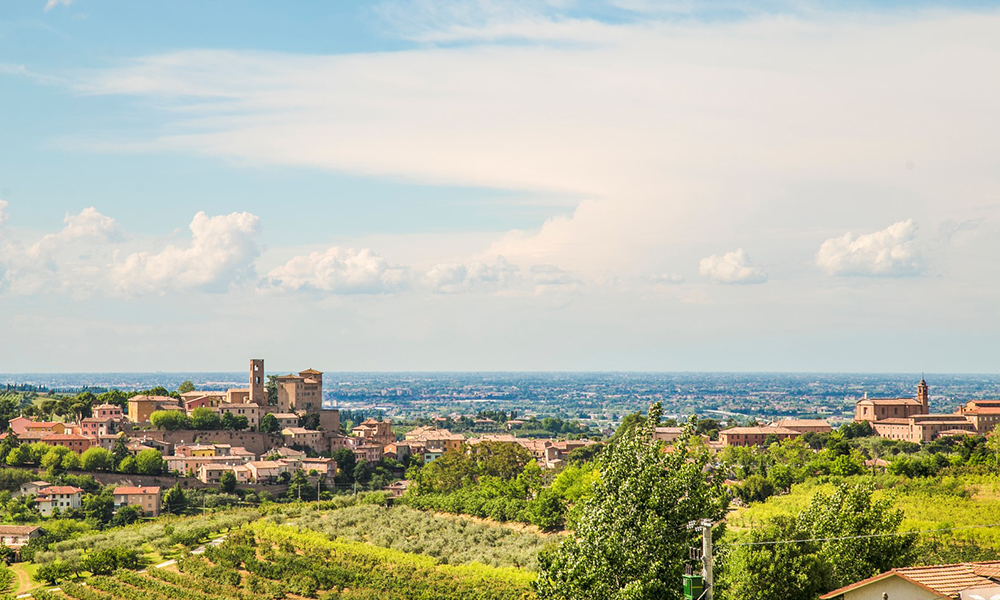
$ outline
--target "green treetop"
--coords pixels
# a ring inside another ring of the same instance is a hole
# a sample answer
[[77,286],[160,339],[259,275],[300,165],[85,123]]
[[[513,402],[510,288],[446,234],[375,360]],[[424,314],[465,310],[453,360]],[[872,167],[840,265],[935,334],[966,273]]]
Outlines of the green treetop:
[[657,403],[652,406],[646,419],[625,430],[602,455],[599,478],[595,481],[593,496],[587,501],[574,536],[567,538],[558,548],[539,554],[540,572],[535,587],[540,598],[567,600],[585,598],[596,600],[676,600],[681,598],[681,581],[690,548],[700,545],[700,533],[688,528],[690,522],[705,519],[716,521],[724,516],[728,499],[719,481],[704,474],[711,458],[703,446],[692,443],[695,435],[693,423],[688,424],[670,452],[665,452],[661,444],[653,439],[654,428],[660,423],[661,405]]

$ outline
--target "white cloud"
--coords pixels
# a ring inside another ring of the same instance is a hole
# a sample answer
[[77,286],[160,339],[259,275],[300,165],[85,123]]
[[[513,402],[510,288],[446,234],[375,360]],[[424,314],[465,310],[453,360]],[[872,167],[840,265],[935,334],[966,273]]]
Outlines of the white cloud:
[[68,7],[72,4],[74,0],[48,0],[44,8],[44,11],[47,12],[58,6],[63,6]]
[[850,275],[894,277],[920,274],[924,268],[924,261],[916,246],[915,239],[917,225],[911,220],[896,223],[880,231],[855,237],[849,232],[839,237],[828,239],[822,244],[816,257],[816,264],[830,275]]
[[8,220],[9,216],[6,211],[10,204],[7,201],[0,199],[0,225],[3,225]]
[[652,275],[649,279],[649,281],[654,284],[665,285],[675,285],[685,282],[685,278],[679,274],[671,273]]
[[[27,244],[15,238],[4,239],[0,245],[0,261],[6,268],[3,279],[4,287],[17,294],[34,294],[44,290],[65,292],[75,295],[85,295],[97,287],[107,266],[106,256],[101,252],[122,238],[115,220],[102,214],[93,207],[89,207],[76,214],[67,213],[64,218],[64,226],[59,232],[45,235],[33,244]],[[4,202],[0,207],[0,218],[6,207]]]
[[[158,139],[125,140],[123,152],[143,148],[213,156],[246,164],[290,165],[442,183],[524,190],[537,199],[551,191],[579,201],[575,211],[524,230],[501,233],[478,254],[505,257],[514,265],[556,264],[591,281],[610,273],[630,281],[657,273],[659,256],[698,261],[707,234],[733,247],[748,234],[767,231],[754,245],[770,255],[803,231],[829,227],[830,202],[815,191],[842,183],[876,224],[903,198],[926,209],[914,217],[940,222],[956,204],[996,195],[996,178],[986,157],[996,155],[1000,123],[994,116],[1000,81],[980,74],[1000,70],[999,13],[887,11],[877,19],[859,19],[845,12],[815,12],[788,16],[758,15],[738,21],[653,19],[608,24],[579,19],[548,3],[477,3],[473,8],[424,1],[413,39],[466,39],[466,44],[425,45],[402,51],[333,55],[189,50],[139,58],[114,68],[86,72],[77,87],[82,93],[155,97],[166,125]],[[538,44],[477,43],[499,37],[529,38]],[[790,198],[790,209],[765,213],[768,203]],[[469,264],[469,257],[428,262]],[[956,106],[954,89],[965,90]],[[548,43],[557,38],[581,43]]]
[[759,284],[767,281],[767,273],[757,266],[753,265],[747,253],[741,248],[721,256],[713,255],[700,260],[699,271],[702,276],[721,283],[732,284]]
[[64,228],[58,233],[45,235],[32,247],[31,252],[36,255],[40,255],[66,244],[79,240],[88,240],[98,242],[118,241],[121,235],[114,219],[102,214],[94,207],[84,208],[77,216],[67,213],[64,218]]
[[296,256],[283,265],[270,271],[268,275],[271,285],[283,290],[319,291],[340,294],[364,293],[375,294],[397,291],[407,286],[409,275],[408,268],[390,265],[386,259],[367,248],[360,250],[349,248],[332,247],[323,252],[313,252],[308,255]]
[[427,271],[425,278],[427,283],[432,290],[443,293],[454,293],[466,291],[495,290],[506,288],[514,284],[518,280],[519,268],[515,265],[508,263],[503,256],[498,256],[494,264],[490,264],[482,261],[473,261],[467,265],[463,263],[454,262],[437,264]]
[[199,211],[190,223],[191,241],[185,246],[169,245],[157,254],[147,251],[133,253],[122,259],[116,255],[113,268],[113,277],[118,290],[127,295],[189,290],[226,291],[236,284],[255,279],[254,263],[260,252],[257,240],[260,229],[259,217],[246,212],[211,217]]

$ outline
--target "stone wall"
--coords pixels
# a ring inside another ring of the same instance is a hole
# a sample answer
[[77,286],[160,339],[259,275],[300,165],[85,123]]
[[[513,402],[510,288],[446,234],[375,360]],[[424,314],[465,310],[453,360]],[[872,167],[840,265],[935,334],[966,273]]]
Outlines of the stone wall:
[[135,429],[128,432],[131,437],[146,437],[171,443],[175,445],[198,443],[218,443],[244,447],[249,451],[259,455],[273,448],[284,446],[284,438],[279,434],[274,434],[251,431],[209,430],[187,430],[165,431],[152,429],[148,430],[141,430]]

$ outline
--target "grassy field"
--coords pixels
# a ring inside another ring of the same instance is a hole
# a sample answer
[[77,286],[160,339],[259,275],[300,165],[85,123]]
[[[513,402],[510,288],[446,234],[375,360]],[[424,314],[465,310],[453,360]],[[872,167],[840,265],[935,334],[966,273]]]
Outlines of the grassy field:
[[875,483],[879,496],[890,496],[904,512],[902,530],[919,531],[974,526],[978,528],[961,530],[921,537],[925,539],[933,537],[968,542],[1000,551],[1000,527],[979,527],[986,524],[1000,523],[1000,477],[979,475],[914,479],[887,475],[842,478],[830,478],[826,481],[813,481],[793,486],[791,492],[731,513],[726,522],[734,533],[756,526],[777,515],[792,515],[805,508],[816,491],[831,492],[839,481]]

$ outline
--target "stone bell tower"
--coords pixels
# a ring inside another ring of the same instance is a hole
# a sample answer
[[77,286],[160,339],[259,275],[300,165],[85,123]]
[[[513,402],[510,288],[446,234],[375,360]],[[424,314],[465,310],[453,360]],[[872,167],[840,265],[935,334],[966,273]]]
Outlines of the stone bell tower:
[[917,387],[917,399],[922,405],[922,414],[929,414],[929,388],[926,382],[922,377]]
[[267,406],[267,395],[265,387],[264,359],[250,359],[249,386],[249,403],[263,406]]

